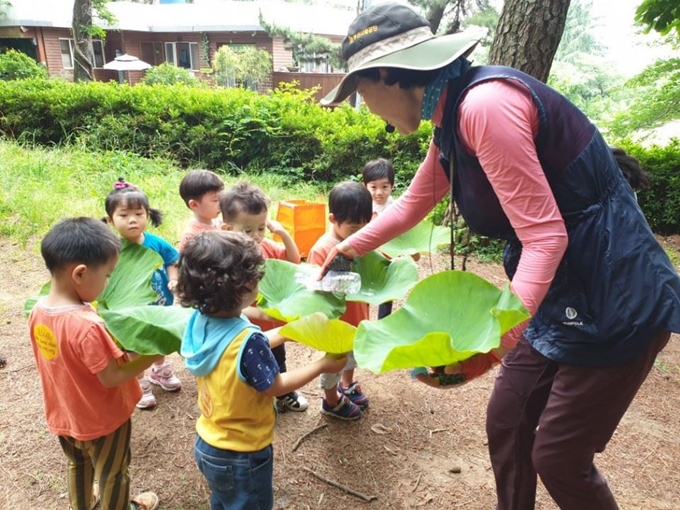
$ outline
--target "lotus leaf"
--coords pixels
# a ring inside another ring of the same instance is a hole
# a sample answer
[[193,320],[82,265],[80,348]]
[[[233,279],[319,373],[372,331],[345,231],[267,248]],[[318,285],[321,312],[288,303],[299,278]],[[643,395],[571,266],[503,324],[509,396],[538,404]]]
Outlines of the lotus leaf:
[[265,265],[265,275],[259,285],[259,292],[258,307],[271,317],[286,322],[292,321],[319,311],[329,318],[338,318],[344,313],[345,309],[344,299],[340,296],[316,291],[309,288],[307,283],[314,280],[319,271],[319,267],[307,264],[293,264],[286,261],[267,259]]
[[320,351],[335,354],[342,354],[352,350],[356,327],[337,319],[329,319],[322,313],[315,313],[289,323],[280,329],[280,334],[297,342],[308,346]]
[[438,246],[451,244],[451,233],[448,227],[437,226],[428,221],[423,221],[408,231],[396,237],[382,246],[377,250],[393,258],[402,255],[410,255],[416,253],[435,253]]
[[502,290],[478,276],[468,272],[456,271],[445,271],[427,277],[414,286],[404,304],[391,315],[379,321],[364,321],[359,325],[354,345],[354,351],[358,366],[380,374],[390,370],[426,366],[442,366],[464,360],[478,353],[486,352],[500,345],[501,336],[513,327],[530,317],[520,301],[507,286]]
[[118,262],[110,278],[107,286],[97,301],[105,301],[108,309],[117,309],[153,303],[157,299],[157,295],[151,286],[151,280],[154,272],[163,267],[163,259],[158,253],[139,244],[124,241]]
[[358,301],[376,305],[389,301],[403,298],[418,280],[417,266],[410,257],[400,257],[390,260],[375,252],[371,252],[356,258],[353,270],[360,274],[362,283],[360,291],[355,294],[347,294],[344,298],[348,301]]
[[98,307],[98,311],[104,320],[109,331],[119,344],[126,349],[140,354],[149,355],[161,354],[166,355],[179,350],[184,332],[190,317],[194,310],[177,306],[155,306],[149,305],[112,309],[105,308],[103,301]]

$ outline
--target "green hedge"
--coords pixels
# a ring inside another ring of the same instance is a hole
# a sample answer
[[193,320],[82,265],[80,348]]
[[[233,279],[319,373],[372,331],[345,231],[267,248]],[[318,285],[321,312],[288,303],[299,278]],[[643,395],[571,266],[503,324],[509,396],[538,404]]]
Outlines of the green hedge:
[[620,144],[628,153],[638,158],[643,168],[650,174],[650,188],[638,192],[638,201],[653,231],[659,234],[668,235],[680,233],[680,139],[674,139],[665,147],[654,146],[647,148],[637,145],[629,141]]
[[[424,121],[416,133],[405,137],[384,132],[384,122],[363,108],[356,110],[346,105],[334,109],[322,108],[308,91],[300,91],[289,84],[266,95],[243,89],[177,85],[170,86],[142,84],[132,87],[111,82],[105,83],[75,84],[59,80],[0,81],[0,136],[38,145],[77,145],[94,151],[121,150],[148,157],[170,158],[187,167],[203,167],[221,170],[229,174],[270,172],[290,178],[292,182],[333,182],[356,177],[366,162],[377,157],[391,158],[397,171],[398,190],[410,181],[424,156],[431,136],[431,124]],[[640,203],[653,229],[660,234],[680,233],[680,143],[676,141],[666,147],[646,149],[631,142],[617,143],[639,159],[651,175],[652,187],[639,194]]]
[[147,157],[169,157],[186,166],[221,169],[228,173],[267,171],[289,176],[295,180],[336,181],[356,175],[367,161],[379,157],[393,157],[404,180],[409,181],[425,152],[431,130],[428,122],[415,134],[407,137],[385,133],[383,122],[363,109],[357,111],[347,105],[331,110],[316,104],[311,93],[287,87],[265,95],[239,88],[221,89],[204,87],[139,85],[132,87],[111,83],[74,84],[59,80],[26,80],[21,82],[0,82],[0,135],[40,145],[76,144],[97,151],[117,149],[129,151]]

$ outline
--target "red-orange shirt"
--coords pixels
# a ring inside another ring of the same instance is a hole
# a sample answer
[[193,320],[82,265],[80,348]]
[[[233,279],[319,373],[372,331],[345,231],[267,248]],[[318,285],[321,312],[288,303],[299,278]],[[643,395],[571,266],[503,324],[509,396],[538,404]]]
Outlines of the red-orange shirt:
[[261,251],[265,259],[288,260],[286,249],[282,243],[278,243],[265,237],[260,245]]
[[113,358],[122,363],[128,360],[125,353],[118,348],[106,329],[104,323],[91,306],[86,304],[49,308],[40,299],[29,316],[29,324],[31,343],[42,385],[47,425],[52,433],[85,441],[95,439],[112,433],[130,418],[142,394],[139,384],[134,378],[116,387],[107,388],[102,385],[97,376]]
[[[311,264],[323,265],[328,255],[331,251],[340,241],[335,238],[331,233],[327,233],[320,237],[311,249],[307,258],[307,262]],[[367,303],[353,302],[346,302],[346,312],[339,319],[357,327],[361,321],[369,319],[369,307]]]
[[209,231],[219,230],[221,222],[217,220],[210,224],[202,223],[194,218],[188,222],[186,226],[178,248],[178,252],[182,252],[187,242],[191,239],[204,232]]

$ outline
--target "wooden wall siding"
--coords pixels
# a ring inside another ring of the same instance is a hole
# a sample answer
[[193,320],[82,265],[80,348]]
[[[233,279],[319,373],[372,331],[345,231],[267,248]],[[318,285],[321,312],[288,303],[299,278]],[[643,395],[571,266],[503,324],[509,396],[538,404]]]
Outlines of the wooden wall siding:
[[305,90],[318,86],[321,88],[315,95],[315,99],[318,101],[331,91],[334,87],[338,85],[345,74],[308,73],[286,72],[273,72],[273,81],[276,87],[281,82],[288,82],[295,81],[299,82],[298,88]]
[[42,28],[43,34],[45,56],[47,68],[50,76],[60,76],[66,78],[72,78],[72,69],[64,69],[62,63],[61,57],[60,38],[72,38],[71,30],[66,28]]
[[[285,48],[281,38],[272,39],[264,32],[221,32],[208,34],[209,55],[211,64],[218,47],[227,44],[253,44],[259,49],[267,50],[272,56],[272,63],[274,71],[268,81],[262,84],[261,90],[271,89],[281,82],[299,81],[300,88],[307,89],[320,85],[321,89],[316,96],[318,100],[338,84],[343,74],[307,73],[293,73],[281,70],[293,65],[292,51]],[[199,69],[206,67],[200,32],[172,33],[134,32],[109,31],[105,44],[105,62],[113,60],[117,52],[130,54],[142,58],[141,42],[176,42],[180,37],[183,42],[198,42],[199,58]],[[61,62],[60,38],[71,38],[71,30],[67,28],[45,28],[36,28],[34,35],[38,45],[38,55],[46,65],[50,75],[72,79],[72,69],[64,69]],[[119,81],[119,72],[95,69],[95,79],[102,81]],[[136,85],[144,76],[144,71],[124,73],[124,81]],[[336,36],[330,38],[339,43],[344,37]],[[204,78],[199,71],[195,71],[196,75]],[[165,56],[163,47],[163,61]]]
[[275,37],[272,42],[272,66],[274,71],[280,71],[287,70],[288,67],[293,65],[293,57],[291,49],[286,49],[283,39],[279,37]]

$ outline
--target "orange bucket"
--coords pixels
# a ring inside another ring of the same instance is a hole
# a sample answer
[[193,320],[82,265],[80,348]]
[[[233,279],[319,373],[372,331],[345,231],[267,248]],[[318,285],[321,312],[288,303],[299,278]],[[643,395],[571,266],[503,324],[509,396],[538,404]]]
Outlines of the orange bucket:
[[[326,205],[323,203],[313,203],[306,200],[295,200],[279,201],[276,220],[281,223],[294,240],[299,250],[301,257],[306,257],[316,241],[326,232]],[[274,236],[275,240],[281,242],[280,236]]]

